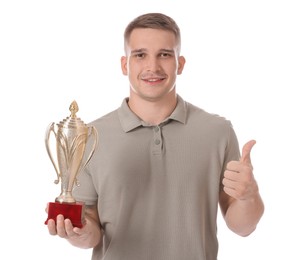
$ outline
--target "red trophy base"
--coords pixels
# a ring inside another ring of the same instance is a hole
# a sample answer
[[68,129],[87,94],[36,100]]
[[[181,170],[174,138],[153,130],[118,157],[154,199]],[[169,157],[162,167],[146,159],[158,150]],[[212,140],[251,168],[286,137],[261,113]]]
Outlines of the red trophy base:
[[79,228],[83,227],[84,221],[84,203],[80,202],[77,202],[73,204],[56,202],[50,202],[48,205],[48,217],[46,221],[45,220],[45,224],[47,224],[49,219],[53,219],[55,222],[56,220],[57,215],[61,214],[63,215],[65,219],[70,219],[74,227],[79,227]]

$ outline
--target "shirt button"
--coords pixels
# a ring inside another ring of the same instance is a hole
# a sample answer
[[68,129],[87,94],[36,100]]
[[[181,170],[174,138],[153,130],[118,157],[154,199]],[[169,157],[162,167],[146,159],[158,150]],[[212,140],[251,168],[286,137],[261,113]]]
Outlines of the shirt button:
[[156,132],[160,131],[159,130],[159,126],[156,126],[154,130]]
[[161,141],[158,139],[156,139],[155,142],[156,145],[159,145]]

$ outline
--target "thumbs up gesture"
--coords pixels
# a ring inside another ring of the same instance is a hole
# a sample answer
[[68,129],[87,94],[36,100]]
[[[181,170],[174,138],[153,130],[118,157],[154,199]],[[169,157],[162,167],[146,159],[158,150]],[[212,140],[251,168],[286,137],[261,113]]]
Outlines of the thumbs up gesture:
[[224,184],[224,191],[230,196],[238,200],[247,200],[252,198],[258,191],[258,186],[253,174],[253,167],[251,161],[251,151],[256,142],[255,140],[251,140],[244,145],[242,149],[242,155],[239,161],[232,161],[228,163],[226,169],[224,173],[223,186]]

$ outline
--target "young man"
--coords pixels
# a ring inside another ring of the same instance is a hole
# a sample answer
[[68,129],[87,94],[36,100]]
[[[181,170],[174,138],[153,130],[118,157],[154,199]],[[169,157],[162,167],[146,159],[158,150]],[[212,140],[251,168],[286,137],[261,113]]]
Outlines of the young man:
[[70,221],[59,214],[56,221],[52,220],[48,221],[49,233],[66,239],[74,246],[85,248],[94,248],[92,259],[119,260],[216,260],[218,251],[217,230],[216,219],[219,205],[228,226],[232,231],[242,236],[247,236],[254,231],[264,211],[264,206],[253,175],[250,154],[255,141],[250,141],[244,146],[240,157],[238,142],[230,121],[216,115],[211,114],[183,100],[176,92],[176,77],[182,73],[186,59],[180,55],[181,43],[180,30],[172,18],[159,13],[150,13],[138,17],[127,26],[124,36],[125,56],[121,58],[121,66],[123,74],[129,77],[130,93],[118,109],[92,122],[101,136],[100,144],[84,173],[80,174],[79,179],[81,186],[74,190],[75,197],[86,204],[86,223],[82,229],[73,227]]

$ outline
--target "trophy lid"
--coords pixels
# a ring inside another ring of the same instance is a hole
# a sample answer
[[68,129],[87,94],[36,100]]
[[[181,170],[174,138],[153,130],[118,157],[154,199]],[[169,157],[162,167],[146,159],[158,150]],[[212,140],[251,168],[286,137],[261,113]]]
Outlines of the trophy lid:
[[69,117],[67,117],[61,121],[60,122],[58,125],[58,127],[71,128],[76,128],[87,127],[85,123],[79,118],[76,115],[76,114],[79,110],[79,108],[77,103],[75,100],[70,104],[69,109],[69,110],[71,113]]

